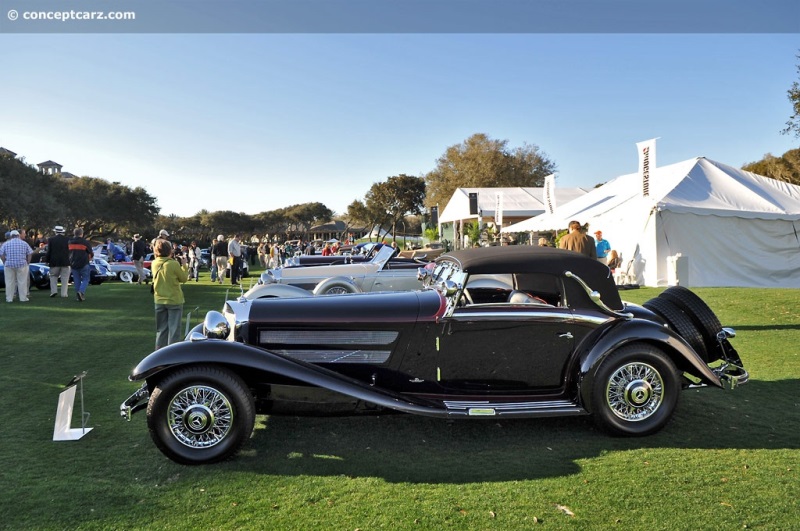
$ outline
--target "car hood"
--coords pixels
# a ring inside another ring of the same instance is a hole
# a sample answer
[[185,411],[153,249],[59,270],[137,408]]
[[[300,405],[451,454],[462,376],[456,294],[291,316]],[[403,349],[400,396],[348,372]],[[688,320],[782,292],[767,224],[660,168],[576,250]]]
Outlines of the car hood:
[[306,324],[315,322],[324,323],[364,323],[432,321],[444,315],[446,304],[444,297],[437,291],[433,290],[406,292],[384,292],[332,295],[303,298],[270,298],[253,300],[250,308],[249,319],[250,323],[288,324],[299,323]]

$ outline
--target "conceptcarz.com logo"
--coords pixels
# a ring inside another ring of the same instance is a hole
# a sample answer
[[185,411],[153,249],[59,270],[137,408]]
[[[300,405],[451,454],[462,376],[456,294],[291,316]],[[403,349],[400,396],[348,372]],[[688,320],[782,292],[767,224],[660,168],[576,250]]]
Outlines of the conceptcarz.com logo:
[[642,163],[643,194],[644,198],[649,196],[649,146],[643,148],[642,152],[643,156]]

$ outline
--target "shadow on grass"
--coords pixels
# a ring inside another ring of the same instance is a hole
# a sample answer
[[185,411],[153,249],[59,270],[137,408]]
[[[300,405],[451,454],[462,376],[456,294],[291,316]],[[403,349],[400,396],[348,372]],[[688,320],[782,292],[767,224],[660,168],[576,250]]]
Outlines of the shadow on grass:
[[800,325],[779,325],[770,324],[766,325],[738,325],[734,327],[737,332],[742,331],[761,331],[784,330],[800,330]]
[[684,391],[677,411],[670,424],[658,434],[642,438],[613,437],[595,429],[590,418],[578,417],[555,419],[451,421],[404,415],[360,417],[267,417],[243,452],[227,465],[259,473],[292,476],[302,475],[317,476],[379,477],[391,482],[434,483],[463,483],[524,480],[571,475],[580,472],[579,460],[598,457],[607,452],[649,449],[800,449],[795,427],[800,425],[800,411],[795,403],[799,380],[785,380],[774,382],[754,381],[732,392],[708,388]]

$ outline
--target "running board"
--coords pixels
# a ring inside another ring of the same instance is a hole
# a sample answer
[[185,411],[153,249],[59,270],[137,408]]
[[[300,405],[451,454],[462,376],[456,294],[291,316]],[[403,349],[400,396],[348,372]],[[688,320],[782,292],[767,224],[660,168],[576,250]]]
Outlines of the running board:
[[551,401],[521,402],[460,401],[444,401],[449,416],[492,416],[515,417],[544,417],[559,416],[588,415],[587,411],[583,408],[568,400],[555,400]]

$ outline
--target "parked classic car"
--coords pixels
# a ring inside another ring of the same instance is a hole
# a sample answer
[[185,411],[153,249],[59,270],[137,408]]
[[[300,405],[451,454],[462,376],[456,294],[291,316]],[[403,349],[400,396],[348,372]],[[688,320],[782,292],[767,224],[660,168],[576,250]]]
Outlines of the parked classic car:
[[[364,413],[395,411],[449,419],[506,418],[592,415],[599,426],[614,434],[640,437],[662,429],[675,411],[680,389],[692,386],[734,387],[749,378],[729,340],[736,333],[722,326],[707,305],[689,289],[675,286],[641,306],[622,303],[607,266],[571,251],[527,246],[468,249],[441,257],[432,273],[422,270],[426,288],[412,291],[227,301],[222,312],[210,311],[184,340],[150,354],[134,368],[128,379],[145,383],[119,406],[123,417],[129,420],[134,412],[147,407],[147,425],[157,447],[172,460],[192,465],[230,458],[249,440],[257,413],[313,412]],[[476,275],[492,282],[469,282]]]
[[[319,254],[313,255],[296,255],[285,259],[282,267],[303,267],[317,265],[340,265],[354,263],[360,263],[372,261],[378,252],[384,246],[380,244],[372,247],[372,250],[365,254],[357,254],[347,253],[324,256]],[[391,262],[390,267],[393,269],[399,269],[403,268],[415,270],[419,267],[431,261],[442,253],[437,251],[434,256],[429,257],[424,253],[419,253],[413,256],[414,251],[407,251],[408,255],[404,257],[403,252],[396,252],[390,257]]]
[[394,253],[390,246],[382,246],[370,261],[344,264],[269,269],[261,275],[257,285],[247,292],[246,297],[250,299],[269,297],[293,296],[303,296],[302,290],[310,291],[315,295],[321,295],[383,291],[400,291],[420,289],[423,285],[416,272],[421,264],[417,263],[414,269],[394,264],[391,259]]
[[90,279],[89,283],[92,285],[98,285],[108,280],[113,280],[117,275],[111,270],[107,262],[103,259],[97,259],[93,258],[90,262],[89,266],[90,275]]
[[[135,266],[127,262],[116,262],[108,263],[105,259],[95,257],[93,260],[113,273],[115,278],[127,283],[137,282],[139,275]],[[149,282],[151,275],[150,269],[144,267],[144,277],[143,282]]]
[[[39,263],[30,263],[29,267],[30,285],[42,290],[50,288],[49,279],[49,268],[47,264]],[[5,281],[4,266],[2,260],[0,260],[0,288],[5,288]]]

